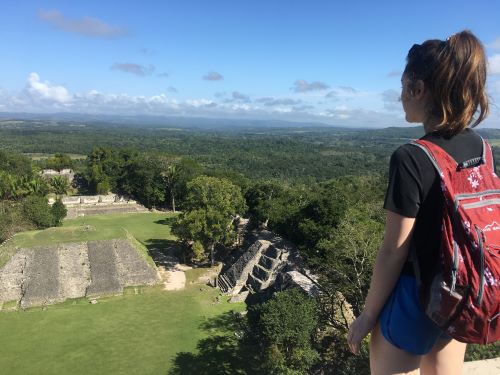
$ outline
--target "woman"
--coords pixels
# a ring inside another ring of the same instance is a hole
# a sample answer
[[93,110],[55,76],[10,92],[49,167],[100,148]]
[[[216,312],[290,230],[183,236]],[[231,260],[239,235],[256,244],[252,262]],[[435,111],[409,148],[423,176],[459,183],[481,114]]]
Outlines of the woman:
[[[429,320],[421,309],[415,276],[412,265],[408,261],[409,248],[415,249],[420,267],[422,283],[426,285],[432,277],[432,271],[437,263],[440,243],[443,198],[440,187],[440,179],[429,159],[421,149],[407,143],[393,153],[390,163],[390,177],[384,205],[387,215],[384,241],[378,253],[364,310],[352,324],[348,336],[348,344],[352,352],[357,353],[362,339],[371,331],[370,352],[370,364],[372,375],[409,373],[432,374],[461,374],[466,345],[450,338]],[[408,122],[423,124],[425,134],[422,139],[435,143],[451,155],[458,163],[480,156],[482,152],[482,140],[471,128],[480,123],[488,114],[488,102],[485,90],[486,72],[486,60],[484,50],[479,40],[469,31],[463,31],[450,37],[446,41],[429,40],[410,49],[402,79],[401,101]]]

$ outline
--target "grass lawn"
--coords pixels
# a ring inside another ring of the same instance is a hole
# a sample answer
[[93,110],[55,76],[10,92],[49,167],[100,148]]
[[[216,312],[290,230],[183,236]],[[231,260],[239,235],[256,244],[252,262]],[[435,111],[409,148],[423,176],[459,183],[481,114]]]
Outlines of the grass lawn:
[[[85,374],[192,374],[193,368],[205,367],[200,373],[221,374],[220,369],[211,366],[209,371],[205,364],[210,358],[229,368],[227,356],[233,354],[234,328],[231,324],[229,310],[241,311],[245,309],[245,304],[228,304],[223,296],[217,304],[218,290],[195,282],[202,269],[187,270],[187,288],[182,291],[163,291],[161,286],[127,289],[125,295],[100,299],[97,304],[91,304],[85,299],[67,301],[62,304],[26,310],[0,312],[0,374],[18,375],[39,374]],[[128,232],[144,246],[151,247],[172,244],[174,237],[170,234],[169,219],[174,215],[166,214],[140,213],[89,217],[65,221],[63,227],[22,233],[15,237],[11,245],[26,247],[37,245],[117,238],[125,238]],[[222,353],[218,348],[206,343],[215,338],[225,344]],[[230,361],[237,360],[235,353]]]
[[133,214],[123,214],[92,216],[69,220],[64,221],[63,226],[44,230],[31,231],[18,234],[13,240],[13,244],[20,247],[27,247],[65,242],[77,242],[93,240],[100,240],[118,238],[125,238],[127,231],[143,244],[147,246],[152,246],[156,242],[172,241],[176,239],[170,232],[169,219],[173,218],[175,214],[148,213],[135,213]]
[[244,304],[214,303],[218,294],[217,290],[198,284],[192,284],[185,291],[167,292],[156,287],[143,289],[141,294],[131,294],[99,300],[98,304],[92,305],[85,299],[49,306],[44,310],[37,308],[24,311],[0,312],[0,373],[12,375],[45,374],[160,374],[165,375],[169,372],[178,353],[195,353],[199,341],[214,335],[235,335],[211,322],[230,310],[244,310]]

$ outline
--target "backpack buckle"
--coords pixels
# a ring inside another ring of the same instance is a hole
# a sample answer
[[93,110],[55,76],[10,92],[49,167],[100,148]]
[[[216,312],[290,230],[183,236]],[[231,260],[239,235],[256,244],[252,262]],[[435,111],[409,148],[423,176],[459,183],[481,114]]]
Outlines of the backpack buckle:
[[460,170],[478,166],[482,164],[485,164],[485,158],[482,156],[474,158],[473,158],[457,164],[457,170]]

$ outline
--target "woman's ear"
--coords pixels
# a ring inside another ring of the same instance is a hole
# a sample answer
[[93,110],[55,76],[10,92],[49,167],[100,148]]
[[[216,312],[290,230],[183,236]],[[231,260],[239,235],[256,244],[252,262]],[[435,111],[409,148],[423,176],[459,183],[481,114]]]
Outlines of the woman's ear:
[[420,99],[424,97],[425,91],[425,83],[421,80],[416,80],[414,84],[413,95],[415,99]]

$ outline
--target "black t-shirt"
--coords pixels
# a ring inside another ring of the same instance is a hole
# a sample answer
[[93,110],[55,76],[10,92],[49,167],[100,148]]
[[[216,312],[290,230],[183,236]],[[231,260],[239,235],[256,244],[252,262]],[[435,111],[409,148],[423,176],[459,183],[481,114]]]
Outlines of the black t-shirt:
[[[423,285],[429,285],[435,267],[438,263],[438,252],[441,241],[441,231],[442,211],[444,202],[440,186],[440,178],[432,163],[424,151],[414,145],[406,144],[397,149],[391,156],[389,174],[389,183],[383,208],[406,217],[416,218],[415,227],[410,243],[410,249],[415,248],[419,262]],[[482,155],[483,146],[481,138],[471,129],[466,129],[453,137],[448,138],[437,132],[428,133],[420,139],[429,141],[441,147],[459,163]],[[412,267],[406,264],[402,273],[413,274]]]

